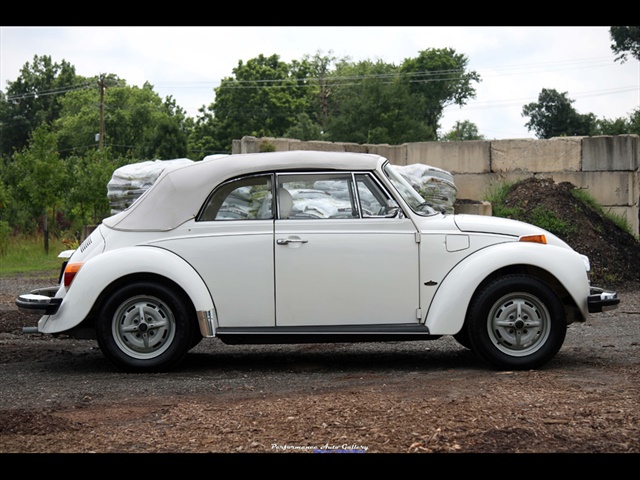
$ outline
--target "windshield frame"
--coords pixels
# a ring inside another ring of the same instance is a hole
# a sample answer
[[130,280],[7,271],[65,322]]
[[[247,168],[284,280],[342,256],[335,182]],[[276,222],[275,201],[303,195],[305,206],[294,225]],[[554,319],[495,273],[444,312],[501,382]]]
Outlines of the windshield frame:
[[413,212],[422,216],[431,216],[439,214],[416,190],[401,174],[391,162],[387,162],[382,166],[382,171],[406,204],[410,207]]

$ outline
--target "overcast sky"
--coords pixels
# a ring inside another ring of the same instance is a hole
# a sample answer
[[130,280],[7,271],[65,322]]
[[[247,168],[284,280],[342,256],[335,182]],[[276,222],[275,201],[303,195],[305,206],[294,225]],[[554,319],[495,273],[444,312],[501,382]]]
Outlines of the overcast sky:
[[417,57],[420,51],[430,48],[452,48],[469,59],[468,69],[477,71],[482,80],[476,87],[476,98],[463,107],[451,106],[446,109],[442,123],[442,133],[451,129],[457,121],[469,120],[476,124],[480,133],[489,139],[520,138],[536,138],[524,125],[527,119],[521,115],[523,104],[535,102],[543,88],[566,92],[579,113],[593,113],[599,118],[626,117],[640,106],[640,64],[635,58],[623,63],[614,61],[608,26],[598,27],[0,27],[0,88],[6,93],[7,82],[16,80],[22,67],[36,56],[49,55],[54,62],[66,61],[75,66],[77,74],[87,77],[112,72],[130,84],[140,86],[148,80],[163,99],[170,94],[189,115],[197,116],[199,108],[214,102],[213,90],[224,77],[232,76],[232,68],[261,54],[268,56],[276,54],[286,63],[319,53],[349,58],[353,61],[370,60],[400,65],[404,59]]

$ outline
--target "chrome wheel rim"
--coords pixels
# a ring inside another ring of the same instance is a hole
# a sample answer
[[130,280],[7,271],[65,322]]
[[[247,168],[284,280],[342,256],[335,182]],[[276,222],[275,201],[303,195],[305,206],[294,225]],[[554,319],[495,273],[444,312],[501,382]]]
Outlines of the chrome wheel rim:
[[148,359],[157,357],[167,350],[171,345],[176,333],[176,325],[174,316],[170,308],[162,301],[156,297],[141,295],[129,299],[118,308],[114,315],[112,325],[112,333],[116,344],[121,351],[136,359]]
[[550,334],[550,315],[546,307],[536,296],[523,292],[518,292],[504,296],[494,304],[489,313],[487,325],[489,337],[493,344],[502,352],[511,356],[522,357],[534,353],[544,346]]

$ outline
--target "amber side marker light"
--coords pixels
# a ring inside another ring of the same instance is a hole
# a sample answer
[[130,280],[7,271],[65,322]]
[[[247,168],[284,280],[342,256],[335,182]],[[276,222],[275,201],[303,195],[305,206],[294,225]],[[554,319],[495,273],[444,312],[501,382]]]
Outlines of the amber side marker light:
[[545,244],[547,243],[546,238],[546,236],[542,234],[543,235],[527,235],[519,237],[518,241],[523,242],[527,242]]
[[64,272],[63,281],[65,287],[69,287],[71,284],[77,273],[80,269],[84,263],[69,263],[66,267]]

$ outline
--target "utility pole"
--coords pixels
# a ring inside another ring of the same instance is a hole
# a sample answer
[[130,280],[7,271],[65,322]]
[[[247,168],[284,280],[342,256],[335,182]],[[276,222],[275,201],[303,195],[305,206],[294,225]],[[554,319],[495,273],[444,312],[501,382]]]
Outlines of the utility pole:
[[104,125],[104,97],[105,85],[104,78],[101,76],[98,82],[100,89],[100,115],[99,138],[99,146],[100,150],[103,147],[105,130]]

